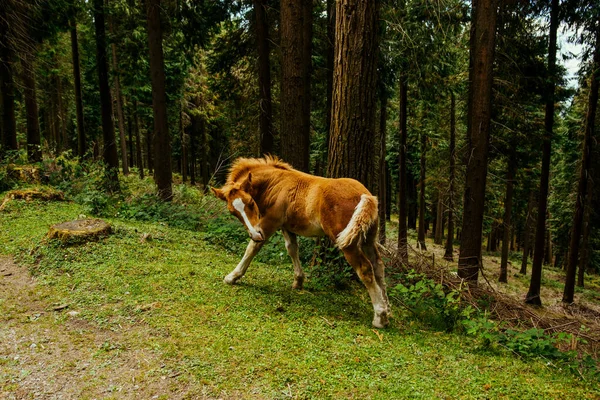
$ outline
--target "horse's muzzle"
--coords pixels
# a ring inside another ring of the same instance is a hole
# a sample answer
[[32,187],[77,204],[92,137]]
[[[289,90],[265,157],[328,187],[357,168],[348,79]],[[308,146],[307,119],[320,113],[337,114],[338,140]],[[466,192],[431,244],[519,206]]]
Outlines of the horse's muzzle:
[[250,233],[251,239],[255,242],[264,242],[265,240],[263,232],[259,230],[256,230],[255,234],[254,232]]

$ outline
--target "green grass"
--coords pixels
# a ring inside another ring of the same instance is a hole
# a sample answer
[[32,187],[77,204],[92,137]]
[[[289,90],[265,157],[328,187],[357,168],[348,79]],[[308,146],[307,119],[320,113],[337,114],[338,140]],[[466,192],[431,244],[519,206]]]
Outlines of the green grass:
[[[44,235],[51,224],[76,218],[84,209],[73,203],[28,203],[14,200],[0,216],[0,254],[18,255],[18,260],[27,265],[43,284],[49,303],[70,303],[70,309],[80,311],[80,317],[104,329],[145,325],[152,334],[140,338],[132,331],[124,344],[102,347],[99,351],[113,351],[121,346],[152,349],[160,354],[168,370],[185,372],[178,378],[198,392],[212,397],[261,398],[436,398],[599,398],[600,392],[597,383],[583,381],[538,359],[521,359],[507,352],[480,350],[477,342],[463,335],[431,331],[418,321],[410,320],[396,304],[390,328],[375,332],[370,325],[372,310],[366,291],[356,282],[347,290],[314,290],[309,279],[303,292],[292,291],[292,267],[288,260],[274,265],[254,263],[238,286],[226,286],[221,280],[237,263],[241,255],[207,243],[205,232],[172,228],[164,224],[134,222],[108,218],[115,228],[115,234],[105,239],[79,246],[63,247],[44,241]],[[142,234],[149,234],[149,240],[142,241]]]

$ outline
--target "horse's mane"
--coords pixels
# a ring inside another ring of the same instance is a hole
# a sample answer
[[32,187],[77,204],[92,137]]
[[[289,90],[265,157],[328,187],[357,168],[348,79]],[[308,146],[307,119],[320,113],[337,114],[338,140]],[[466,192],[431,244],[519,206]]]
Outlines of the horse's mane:
[[293,170],[293,167],[289,164],[283,161],[276,156],[266,155],[262,158],[244,158],[242,157],[235,160],[230,169],[227,183],[231,183],[235,182],[249,172],[256,168],[263,167],[271,167],[284,170]]

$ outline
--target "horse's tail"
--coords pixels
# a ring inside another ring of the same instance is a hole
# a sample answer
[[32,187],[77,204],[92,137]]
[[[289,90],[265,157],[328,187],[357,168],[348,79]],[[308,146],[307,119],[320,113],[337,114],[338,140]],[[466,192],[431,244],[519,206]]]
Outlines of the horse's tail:
[[376,197],[371,195],[363,194],[360,201],[357,205],[353,214],[348,224],[344,230],[338,234],[336,241],[336,245],[341,249],[348,247],[358,242],[362,242],[366,241],[369,231],[375,226],[376,228],[378,221],[378,201]]

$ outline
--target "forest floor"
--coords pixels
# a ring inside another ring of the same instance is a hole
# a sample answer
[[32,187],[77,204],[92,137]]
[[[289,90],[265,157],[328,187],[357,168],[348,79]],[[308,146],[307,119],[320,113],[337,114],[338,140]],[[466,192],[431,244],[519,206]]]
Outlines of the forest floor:
[[[486,348],[479,341],[463,334],[432,330],[393,302],[394,318],[386,330],[371,329],[372,310],[366,291],[358,282],[343,290],[314,288],[308,280],[305,291],[291,291],[292,267],[287,259],[278,264],[255,262],[237,287],[225,285],[221,279],[235,266],[241,255],[207,242],[205,232],[174,228],[164,224],[107,218],[116,232],[107,238],[85,244],[62,246],[44,239],[50,225],[78,218],[85,210],[73,202],[10,201],[0,215],[0,399],[188,398],[257,399],[290,398],[542,398],[589,399],[600,398],[599,383],[584,379],[542,358],[522,358],[500,348]],[[524,280],[512,274],[509,288],[520,294]],[[546,286],[560,290],[560,282],[549,284],[554,275],[545,273]],[[551,307],[551,292],[542,292],[543,299]],[[586,289],[592,297],[593,283]]]

